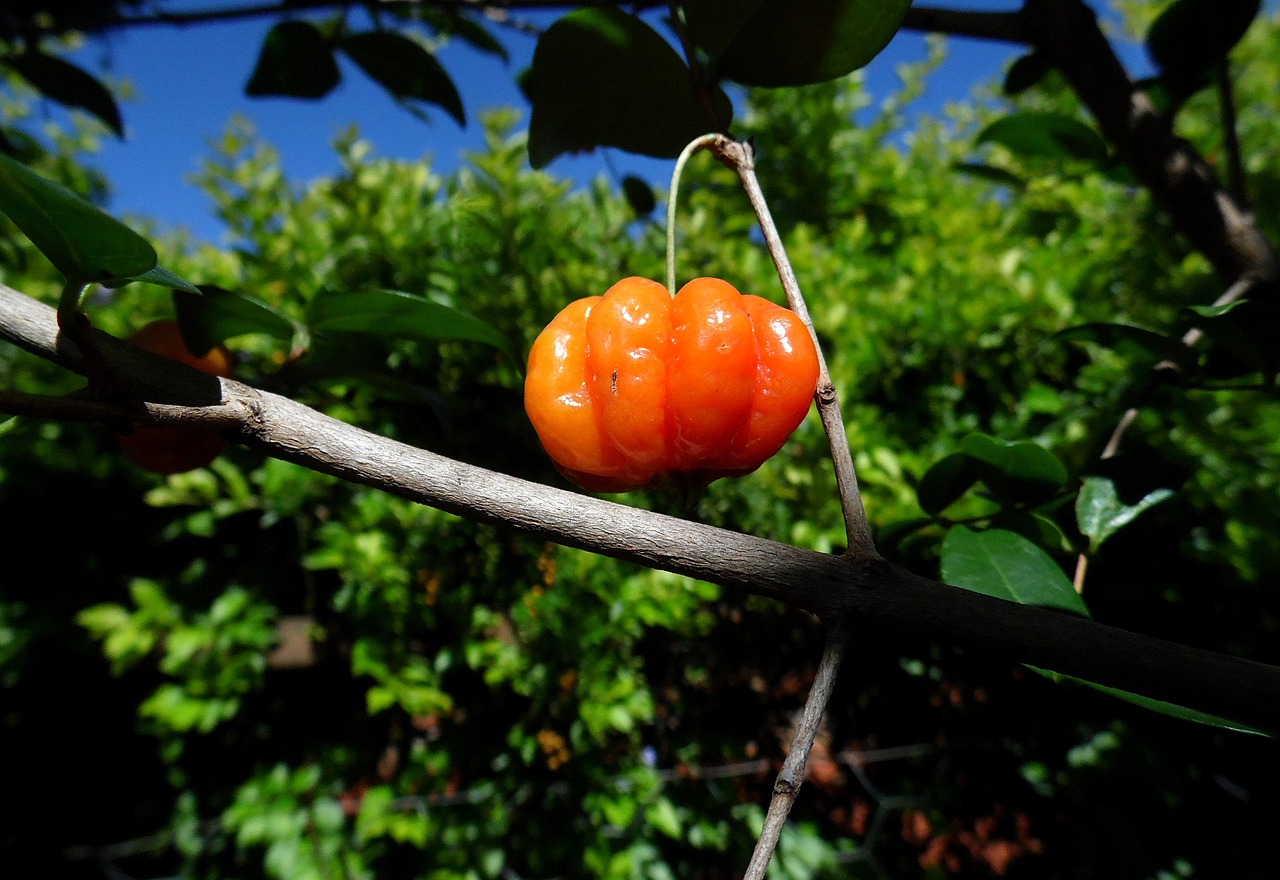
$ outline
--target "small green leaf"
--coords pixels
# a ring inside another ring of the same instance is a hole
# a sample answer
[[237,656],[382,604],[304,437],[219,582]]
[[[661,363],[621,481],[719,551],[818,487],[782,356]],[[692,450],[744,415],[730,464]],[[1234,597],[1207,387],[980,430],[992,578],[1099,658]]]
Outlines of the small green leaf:
[[253,97],[280,96],[315,99],[326,95],[339,83],[341,75],[328,40],[318,28],[309,22],[288,19],[271,28],[264,41],[254,70],[245,88],[246,94]]
[[430,26],[438,33],[459,38],[475,49],[496,56],[504,62],[510,62],[510,57],[506,48],[486,27],[470,18],[453,11],[428,9],[419,4],[415,8],[415,13],[419,19]]
[[733,111],[727,96],[717,88],[712,97],[715,118],[709,118],[695,92],[690,71],[670,44],[640,19],[611,7],[576,10],[556,21],[538,40],[532,66],[521,84],[533,105],[529,135],[529,159],[534,168],[542,168],[559,155],[607,146],[661,158],[675,158],[692,139],[728,123]]
[[803,85],[832,80],[864,66],[883,49],[898,30],[911,0],[758,0],[739,4],[724,0],[689,0],[683,3],[692,40],[709,54],[718,75],[748,86],[779,87]]
[[1120,500],[1115,483],[1110,479],[1099,477],[1086,477],[1083,482],[1075,504],[1078,529],[1090,541],[1090,553],[1095,552],[1107,538],[1131,522],[1145,510],[1174,496],[1172,490],[1161,488],[1148,493],[1134,505],[1126,505]]
[[975,531],[963,526],[955,526],[948,533],[942,548],[941,571],[943,579],[948,584],[1014,602],[1053,608],[1089,617],[1087,607],[1059,566],[1044,551],[1022,536],[1003,530]]
[[1005,94],[1011,96],[1018,95],[1039,83],[1048,73],[1052,67],[1046,56],[1038,51],[1033,51],[1016,59],[1010,66],[1004,78],[1002,89]]
[[356,292],[323,291],[314,298],[308,310],[307,321],[313,333],[340,332],[358,332],[393,338],[432,340],[458,340],[484,343],[510,353],[509,341],[490,325],[472,316],[446,306],[402,292],[373,290]]
[[14,70],[45,96],[66,106],[83,109],[100,119],[121,139],[124,135],[122,117],[113,95],[104,84],[81,68],[62,59],[39,51],[27,51],[0,59],[7,66]]
[[261,301],[211,285],[203,285],[193,293],[174,289],[173,300],[177,317],[183,329],[184,337],[193,351],[205,352],[228,339],[243,335],[260,333],[289,342],[294,338],[297,329],[291,321]]
[[156,252],[146,239],[81,197],[57,183],[44,178],[7,156],[0,154],[0,208],[70,283],[99,283],[113,284],[136,278],[155,269],[157,261]]
[[656,206],[656,198],[652,189],[645,181],[633,175],[626,175],[622,181],[622,189],[625,197],[638,218],[648,217],[654,210]]
[[195,294],[199,293],[199,289],[186,280],[160,265],[156,265],[152,269],[133,277],[132,281],[148,283],[160,286],[173,288]]
[[1107,144],[1094,129],[1073,117],[1051,112],[1028,111],[1005,116],[989,124],[977,137],[978,143],[996,143],[1024,158],[1071,159],[1101,163],[1107,159]]
[[460,96],[454,83],[434,55],[414,40],[401,34],[389,31],[375,31],[345,36],[338,46],[369,76],[382,86],[398,101],[417,101],[438,105],[444,109],[463,127],[467,122]]
[[1247,302],[1247,300],[1237,300],[1219,305],[1195,305],[1185,307],[1184,311],[1202,318],[1218,318],[1230,313]]

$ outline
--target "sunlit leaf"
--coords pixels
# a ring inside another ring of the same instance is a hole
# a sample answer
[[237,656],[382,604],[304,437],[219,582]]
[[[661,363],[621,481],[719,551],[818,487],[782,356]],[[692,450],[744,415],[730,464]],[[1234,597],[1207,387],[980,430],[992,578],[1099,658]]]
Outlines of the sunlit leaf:
[[611,146],[635,153],[673,159],[691,139],[728,123],[733,111],[726,95],[717,89],[712,97],[716,118],[710,118],[697,98],[690,71],[670,44],[638,18],[613,8],[581,9],[560,18],[539,39],[530,71],[522,84],[533,105],[529,136],[530,163],[539,169],[561,154]]
[[373,290],[353,292],[323,291],[312,300],[307,315],[308,326],[313,333],[340,332],[357,332],[392,338],[432,340],[457,340],[483,343],[510,352],[510,342],[490,325],[468,314],[417,296],[395,291]]
[[1004,530],[976,531],[963,526],[954,526],[942,543],[941,576],[947,584],[1015,602],[1053,608],[1089,617],[1086,605],[1060,567],[1048,554],[1024,537]]
[[864,66],[885,47],[901,25],[911,0],[758,0],[738,4],[725,0],[688,0],[684,5],[691,38],[708,53],[718,74],[743,85],[773,87],[804,85],[836,79]]
[[1072,117],[1053,112],[1027,111],[1005,116],[989,124],[978,136],[977,143],[996,143],[1024,158],[1070,159],[1103,162],[1107,157],[1107,144],[1098,133],[1088,125]]
[[327,94],[339,83],[341,76],[329,42],[320,30],[308,22],[297,20],[287,20],[277,24],[267,33],[254,70],[245,88],[246,94],[254,97],[275,96],[306,98],[318,98]]
[[143,237],[70,190],[37,174],[9,157],[0,153],[0,208],[70,283],[117,283],[140,276],[157,267],[156,251]]
[[1075,509],[1079,531],[1090,541],[1090,552],[1094,552],[1110,536],[1131,522],[1144,511],[1155,505],[1172,497],[1174,493],[1168,489],[1158,489],[1147,494],[1134,505],[1126,505],[1120,500],[1116,486],[1112,480],[1100,477],[1086,477],[1077,496]]
[[457,88],[436,57],[411,38],[391,31],[375,31],[345,36],[338,45],[364,72],[387,90],[396,100],[424,102],[442,107],[463,127],[466,123],[465,111]]

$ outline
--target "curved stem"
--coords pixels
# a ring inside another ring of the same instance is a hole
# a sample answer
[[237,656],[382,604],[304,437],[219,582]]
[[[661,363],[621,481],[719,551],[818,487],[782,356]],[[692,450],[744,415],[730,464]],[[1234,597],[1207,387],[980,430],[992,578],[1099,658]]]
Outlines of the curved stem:
[[679,183],[685,166],[691,156],[699,150],[711,147],[721,135],[707,134],[699,137],[689,143],[682,151],[676,161],[668,194],[667,205],[666,279],[666,284],[669,292],[673,297],[676,292],[675,256],[676,244],[676,225],[675,221],[678,198]]

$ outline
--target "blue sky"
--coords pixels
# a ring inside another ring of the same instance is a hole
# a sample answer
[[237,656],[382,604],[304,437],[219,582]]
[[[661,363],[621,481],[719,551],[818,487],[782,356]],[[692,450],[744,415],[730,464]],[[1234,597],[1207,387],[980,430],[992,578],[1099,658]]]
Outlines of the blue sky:
[[[91,71],[131,82],[136,97],[122,104],[127,136],[123,142],[108,138],[94,163],[105,171],[114,189],[108,209],[117,216],[146,215],[165,225],[183,225],[215,243],[221,233],[207,198],[186,180],[236,113],[251,118],[262,136],[280,150],[284,167],[293,181],[301,182],[335,171],[337,163],[330,146],[337,132],[355,122],[378,155],[407,158],[429,156],[436,171],[447,172],[457,167],[466,151],[480,148],[484,140],[478,118],[483,109],[507,105],[528,108],[513,79],[531,61],[535,39],[507,29],[495,29],[512,56],[509,64],[457,42],[443,48],[439,59],[456,81],[468,114],[467,128],[460,127],[445,113],[432,108],[426,123],[396,106],[386,93],[345,59],[340,60],[344,80],[338,88],[319,101],[247,98],[243,92],[270,19],[186,27],[148,26],[113,35],[108,41],[91,41],[71,58]],[[1018,50],[1002,44],[952,39],[947,63],[931,80],[926,109],[967,96],[975,84],[997,76]],[[867,68],[868,87],[877,98],[888,96],[897,86],[896,66],[925,56],[924,37],[904,31]],[[664,189],[673,163],[611,151],[609,159],[620,173],[635,173]],[[581,181],[605,171],[603,156],[557,158],[546,170]],[[939,5],[991,9],[1017,8],[1018,0],[953,0]],[[166,9],[209,8],[207,4],[183,1],[164,5]],[[555,13],[532,18],[543,26],[555,19]]]

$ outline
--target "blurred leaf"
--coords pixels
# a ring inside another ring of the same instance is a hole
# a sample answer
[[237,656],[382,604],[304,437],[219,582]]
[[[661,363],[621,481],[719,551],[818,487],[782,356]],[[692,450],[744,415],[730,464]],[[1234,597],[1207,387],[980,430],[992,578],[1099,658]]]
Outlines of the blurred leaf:
[[389,31],[374,31],[345,36],[338,45],[364,72],[381,85],[399,101],[419,101],[443,107],[462,127],[466,124],[465,112],[456,86],[434,55],[414,40],[401,34]]
[[727,0],[689,0],[684,7],[692,40],[709,54],[718,74],[743,85],[769,87],[805,85],[836,79],[864,66],[881,51],[898,30],[911,0],[759,0],[736,4]]
[[1008,186],[1012,189],[1020,191],[1026,187],[1025,181],[1017,175],[1004,169],[984,163],[976,162],[957,162],[952,165],[953,169],[967,175],[987,180],[994,183]]
[[1112,480],[1100,477],[1086,477],[1077,496],[1075,508],[1078,528],[1090,541],[1089,553],[1095,552],[1107,538],[1131,522],[1144,511],[1155,505],[1172,497],[1174,492],[1163,488],[1150,492],[1135,505],[1126,505],[1120,500],[1116,486]]
[[38,51],[27,51],[0,59],[5,64],[20,75],[45,96],[63,105],[83,109],[98,118],[121,139],[124,135],[122,118],[114,96],[104,84],[81,68],[60,58]]
[[943,544],[941,562],[942,579],[948,584],[999,598],[1026,604],[1058,609],[1089,617],[1088,609],[1060,567],[1044,551],[1022,536],[1003,530],[975,531],[963,526],[955,526],[948,533]]
[[1261,9],[1261,0],[1176,0],[1165,8],[1148,29],[1145,42],[1149,54],[1161,71],[1163,84],[1170,90],[1175,103],[1179,102],[1209,82],[1209,74],[1242,38]]
[[493,55],[509,63],[510,57],[506,48],[486,27],[475,20],[453,11],[424,8],[419,5],[417,16],[438,33],[456,37],[462,40],[478,51]]
[[328,40],[317,27],[305,21],[287,20],[273,26],[265,38],[254,70],[245,88],[246,94],[253,97],[280,96],[315,99],[326,95],[339,83],[341,75]]
[[110,284],[141,276],[157,266],[157,253],[145,239],[86,200],[57,183],[44,178],[7,156],[0,154],[0,208],[69,282]]
[[977,143],[996,143],[1024,158],[1075,159],[1101,163],[1107,158],[1107,145],[1099,134],[1088,125],[1072,117],[1052,112],[1026,111],[1005,116],[989,124],[978,136]]
[[1005,75],[1002,86],[1003,94],[1011,96],[1018,95],[1039,83],[1052,67],[1046,56],[1038,51],[1033,51],[1016,59],[1010,66]]
[[1077,326],[1058,332],[1054,338],[1070,342],[1090,342],[1114,350],[1151,356],[1159,360],[1169,360],[1186,371],[1195,365],[1195,354],[1180,340],[1147,329],[1124,324],[1096,322]]
[[324,290],[313,299],[307,312],[307,323],[313,333],[342,332],[357,332],[392,338],[430,340],[458,340],[484,343],[510,353],[510,342],[490,325],[458,310],[406,293],[380,290],[353,292],[340,292]]
[[654,210],[656,206],[656,198],[652,189],[645,181],[633,175],[626,175],[622,181],[622,189],[627,200],[637,217],[642,218],[649,216]]
[[228,339],[241,335],[260,333],[289,342],[293,339],[296,329],[292,322],[261,301],[211,285],[201,285],[196,293],[174,290],[173,297],[175,311],[183,331],[184,338],[193,351],[205,352]]
[[1246,300],[1236,300],[1231,302],[1220,305],[1199,305],[1187,306],[1184,310],[1189,313],[1200,317],[1209,319],[1221,317],[1233,311],[1237,308],[1245,304]]
[[613,8],[580,9],[559,19],[539,38],[530,70],[522,85],[533,105],[528,146],[531,165],[540,169],[561,154],[608,146],[661,158],[674,158],[694,138],[728,122],[733,111],[727,96],[717,88],[712,99],[718,121],[708,118],[695,93],[690,72],[671,45],[638,18]]

